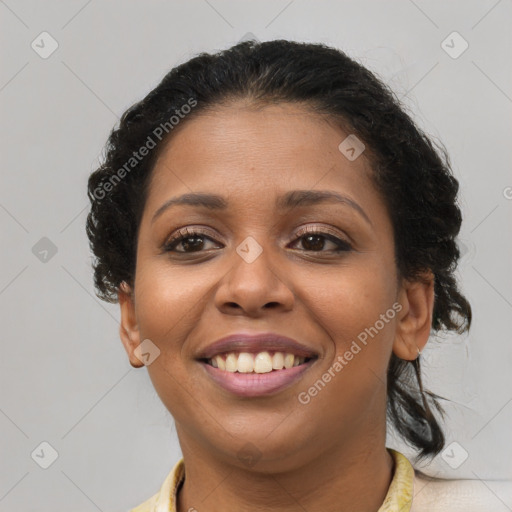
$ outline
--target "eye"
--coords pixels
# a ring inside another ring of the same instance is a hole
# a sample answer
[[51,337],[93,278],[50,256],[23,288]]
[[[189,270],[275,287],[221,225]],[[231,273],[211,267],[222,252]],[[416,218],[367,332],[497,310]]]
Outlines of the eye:
[[[344,252],[349,251],[353,248],[347,241],[343,240],[325,228],[322,229],[309,226],[298,232],[296,240],[301,242],[305,250],[311,252]],[[324,251],[325,245],[325,239],[334,246],[334,249]]]
[[[205,245],[205,240],[209,240],[210,242],[214,242],[214,240],[208,236],[203,230],[195,229],[182,228],[172,238],[165,243],[163,250],[166,252],[186,253],[199,252],[203,250]],[[181,245],[183,250],[177,250],[175,249]]]
[[[297,236],[295,243],[301,241],[304,250],[310,252],[346,252],[352,249],[351,245],[346,241],[340,238],[325,228],[322,229],[309,226],[297,232]],[[207,241],[213,244],[214,248],[220,248],[218,243],[204,231],[197,228],[182,228],[169,240],[165,244],[163,248],[164,252],[171,252],[184,254],[188,254],[196,252],[202,252],[207,249]],[[326,246],[326,241],[334,246],[329,250],[324,250]],[[181,250],[177,249],[181,246]]]

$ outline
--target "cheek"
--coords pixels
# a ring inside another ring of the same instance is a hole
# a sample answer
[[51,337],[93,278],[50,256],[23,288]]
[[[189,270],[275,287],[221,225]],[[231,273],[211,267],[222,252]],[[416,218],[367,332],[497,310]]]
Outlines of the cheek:
[[145,339],[151,340],[158,348],[160,352],[159,357],[146,368],[156,391],[173,416],[184,421],[186,417],[194,412],[191,408],[191,404],[197,406],[196,401],[190,399],[199,393],[192,391],[194,383],[190,380],[190,348],[186,342],[193,337],[191,333],[200,325],[205,309],[212,299],[212,289],[221,273],[194,265],[174,267],[164,260],[158,260],[143,253],[138,258],[135,287],[136,293],[136,312],[141,341]]
[[[395,273],[384,263],[375,258],[368,258],[355,265],[347,266],[321,273],[304,275],[297,279],[297,291],[300,290],[300,300],[304,302],[306,313],[311,316],[311,320],[323,328],[332,342],[334,352],[343,354],[350,348],[352,341],[359,339],[367,357],[380,356],[390,350],[390,341],[393,337],[395,312],[392,308],[396,292],[394,285]],[[364,345],[365,340],[379,340],[375,343]],[[334,357],[334,353],[328,355]],[[381,315],[385,316],[383,321]]]
[[337,274],[332,274],[324,287],[312,286],[310,279],[306,294],[309,298],[307,308],[316,322],[331,340],[324,360],[319,361],[319,369],[302,383],[299,401],[304,406],[299,409],[304,421],[309,417],[318,415],[323,417],[324,429],[331,429],[332,436],[336,436],[340,423],[344,424],[347,431],[356,431],[364,422],[375,421],[376,411],[384,414],[386,390],[387,368],[395,335],[396,311],[393,307],[395,296],[395,290],[389,277],[390,272],[378,266],[368,267],[357,270],[353,267]]
[[180,349],[181,342],[169,344],[169,340],[182,340],[184,335],[199,318],[201,307],[207,295],[208,282],[204,277],[193,271],[192,266],[187,268],[173,269],[164,262],[145,262],[142,257],[138,268],[135,288],[136,292],[136,311],[141,337],[152,339],[158,344],[162,344],[162,349],[173,351]]

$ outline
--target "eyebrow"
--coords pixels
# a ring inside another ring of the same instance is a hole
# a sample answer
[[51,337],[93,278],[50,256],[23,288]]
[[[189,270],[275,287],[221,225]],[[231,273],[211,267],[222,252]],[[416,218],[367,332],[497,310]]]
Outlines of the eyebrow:
[[[347,196],[328,190],[292,190],[277,198],[276,203],[277,208],[281,210],[289,210],[303,206],[315,205],[322,203],[337,203],[347,205],[356,211],[371,225],[373,225],[368,216],[360,205],[352,199]],[[226,210],[228,207],[228,202],[224,197],[219,195],[206,193],[188,193],[178,197],[169,199],[162,205],[158,209],[153,216],[151,222],[152,223],[165,211],[174,206],[179,205],[187,205],[206,208],[212,210]]]

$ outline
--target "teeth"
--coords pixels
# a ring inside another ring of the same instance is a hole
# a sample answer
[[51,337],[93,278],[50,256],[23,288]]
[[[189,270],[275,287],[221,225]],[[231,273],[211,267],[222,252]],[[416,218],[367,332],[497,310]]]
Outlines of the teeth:
[[254,362],[255,364],[254,357],[249,353],[241,352],[238,357],[238,366],[237,370],[241,373],[248,373],[253,372],[254,368]]
[[273,367],[272,358],[268,352],[262,352],[257,354],[254,360],[254,371],[257,373],[267,373],[272,371]]
[[225,370],[226,368],[226,364],[223,358],[219,355],[214,357],[212,361],[212,366],[213,364],[213,360],[215,360],[218,368],[222,370]]
[[219,354],[208,361],[213,367],[230,372],[249,373],[268,373],[275,370],[287,369],[305,363],[305,358],[289,353],[276,352],[271,356],[269,352],[265,351],[256,354],[244,352],[236,353],[232,352],[227,354],[225,359]]
[[294,360],[295,358],[293,354],[287,353],[284,358],[284,367],[287,369],[292,367],[294,363]]
[[226,371],[231,372],[236,372],[238,364],[236,355],[233,353],[229,353],[226,358]]
[[272,358],[272,368],[275,369],[282,369],[284,366],[284,357],[283,353],[279,352],[275,352]]

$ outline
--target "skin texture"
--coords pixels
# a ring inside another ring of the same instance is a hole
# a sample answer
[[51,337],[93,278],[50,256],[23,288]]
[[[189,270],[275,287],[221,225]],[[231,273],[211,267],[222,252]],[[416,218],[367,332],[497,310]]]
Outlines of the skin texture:
[[[133,352],[142,341],[149,338],[162,352],[147,368],[157,393],[175,420],[186,469],[186,480],[178,496],[178,511],[275,510],[341,511],[346,510],[377,511],[386,495],[393,472],[392,458],[385,448],[386,370],[392,350],[403,359],[414,360],[429,338],[433,304],[433,282],[430,273],[426,282],[397,282],[392,225],[384,201],[371,182],[371,168],[365,154],[351,162],[337,149],[348,133],[301,105],[281,104],[257,108],[241,100],[185,121],[171,138],[156,162],[140,227],[134,291],[124,284],[119,294],[121,313],[120,335],[132,366],[143,366]],[[214,383],[194,357],[219,337],[241,332],[275,332],[295,339],[316,350],[321,355],[298,382],[272,396],[244,399],[229,393]],[[360,333],[372,325],[397,301],[402,308],[306,406],[297,399],[300,392],[307,391],[347,350]],[[350,197],[366,212],[371,224],[350,206],[331,203],[303,206],[290,211],[277,211],[274,200],[283,193],[298,190],[331,190]],[[153,215],[166,200],[192,191],[223,194],[230,205],[224,212],[193,206],[173,206],[151,223]],[[208,228],[202,252],[166,253],[161,248],[177,228]],[[309,243],[296,234],[305,225],[350,241],[353,250],[335,253],[336,244],[321,238]],[[248,264],[235,250],[250,235],[264,250],[256,260]],[[236,456],[248,442],[259,458],[249,467]]]

